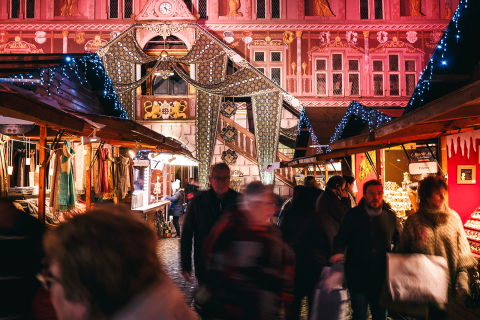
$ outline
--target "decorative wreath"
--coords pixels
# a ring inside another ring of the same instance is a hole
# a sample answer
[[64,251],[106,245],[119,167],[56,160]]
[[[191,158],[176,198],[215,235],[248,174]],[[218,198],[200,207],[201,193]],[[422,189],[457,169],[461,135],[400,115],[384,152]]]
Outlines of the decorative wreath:
[[237,108],[234,102],[230,101],[226,101],[222,103],[221,111],[222,115],[229,118],[234,115],[235,115]]
[[228,149],[222,153],[222,157],[221,158],[226,164],[230,165],[235,164],[238,157],[238,156],[234,150]]
[[223,139],[224,140],[228,142],[235,141],[235,140],[237,137],[237,133],[238,133],[236,128],[231,126],[228,126],[223,128],[220,134]]

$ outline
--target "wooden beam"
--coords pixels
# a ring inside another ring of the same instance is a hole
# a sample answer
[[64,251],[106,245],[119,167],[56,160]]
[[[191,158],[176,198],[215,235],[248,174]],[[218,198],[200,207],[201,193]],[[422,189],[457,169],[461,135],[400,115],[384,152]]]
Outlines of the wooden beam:
[[473,105],[469,106],[454,110],[456,111],[446,113],[442,115],[437,116],[422,122],[423,123],[439,122],[444,121],[448,121],[462,119],[475,117],[479,117],[480,115],[480,103],[479,101],[479,105]]
[[470,79],[470,75],[468,74],[464,74],[466,75],[459,74],[461,75],[431,75],[431,79],[425,80],[425,82],[432,82],[430,83],[437,82],[462,82],[469,81]]
[[375,140],[374,138],[374,134],[372,133],[367,133],[365,134],[360,134],[350,138],[344,139],[339,140],[331,144],[330,145],[330,149],[333,150],[347,148],[350,146],[356,146],[368,143]]
[[[440,157],[439,162],[442,170],[444,174],[448,177],[448,173],[447,156],[448,155],[447,150],[447,137],[443,135],[440,139]],[[448,192],[445,197],[445,202],[448,206]]]
[[378,179],[383,185],[382,178],[383,174],[382,170],[381,159],[381,149],[377,149],[376,151],[375,149],[376,155],[376,168],[378,175]]
[[430,103],[386,124],[375,129],[375,139],[378,140],[382,137],[401,130],[405,128],[438,116],[450,111],[464,107],[467,105],[478,104],[476,99],[480,99],[480,80],[466,86]]
[[87,146],[87,153],[85,165],[86,167],[86,181],[85,185],[86,189],[86,211],[90,211],[91,209],[91,174],[92,170],[90,169],[89,169],[91,162],[91,157],[92,151],[91,153],[92,145],[90,144],[88,145]]
[[40,138],[39,145],[40,143],[39,156],[39,163],[41,164],[39,170],[39,184],[38,207],[38,218],[41,223],[45,225],[45,216],[46,194],[46,164],[44,163],[46,158],[46,139],[47,129],[45,125],[40,125]]

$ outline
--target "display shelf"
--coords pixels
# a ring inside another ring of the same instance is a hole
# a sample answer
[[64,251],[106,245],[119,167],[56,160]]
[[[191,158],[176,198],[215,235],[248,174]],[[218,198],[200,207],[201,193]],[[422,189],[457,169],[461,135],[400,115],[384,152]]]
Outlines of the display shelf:
[[[470,246],[472,254],[478,259],[480,259],[480,207],[478,207],[470,216],[464,224],[464,228],[467,240]],[[476,235],[478,239],[473,238],[469,237],[472,235],[474,236]]]

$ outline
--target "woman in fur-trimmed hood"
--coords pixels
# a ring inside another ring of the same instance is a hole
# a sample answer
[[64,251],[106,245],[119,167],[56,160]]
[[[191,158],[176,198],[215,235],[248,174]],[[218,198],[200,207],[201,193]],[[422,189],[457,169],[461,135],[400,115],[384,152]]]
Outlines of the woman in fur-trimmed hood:
[[[430,176],[421,181],[419,190],[420,202],[418,211],[409,217],[405,224],[399,245],[400,252],[409,253],[419,253],[444,257],[448,264],[449,302],[458,293],[461,297],[469,293],[469,280],[467,270],[473,268],[477,265],[477,261],[470,252],[470,247],[465,235],[461,219],[456,212],[449,208],[445,203],[445,197],[448,187],[445,180],[438,176]],[[442,319],[445,315],[446,305],[439,305],[430,307],[430,315],[436,314],[437,316],[431,319]]]

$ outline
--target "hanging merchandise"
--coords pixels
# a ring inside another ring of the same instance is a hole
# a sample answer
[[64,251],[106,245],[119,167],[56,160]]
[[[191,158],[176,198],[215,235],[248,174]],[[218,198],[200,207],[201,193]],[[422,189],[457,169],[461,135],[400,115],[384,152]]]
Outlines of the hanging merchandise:
[[13,140],[10,140],[9,154],[10,154],[8,162],[8,175],[12,175],[13,173]]
[[6,156],[8,157],[8,153],[7,156],[5,152],[5,147],[8,142],[7,137],[1,134],[0,135],[0,197],[4,198],[8,196],[8,176],[7,163],[8,159],[6,159]]
[[130,170],[130,160],[128,157],[124,157],[121,155],[115,158],[115,175],[114,179],[115,185],[115,192],[117,195],[121,195],[121,199],[125,198],[131,189]]
[[75,176],[76,188],[77,194],[83,194],[85,193],[84,182],[84,167],[85,159],[84,150],[85,146],[82,144],[77,144],[74,149],[75,149]]
[[99,194],[107,193],[108,191],[108,149],[106,149],[102,147],[98,149],[98,153],[99,159],[98,157],[99,165],[99,172],[98,176],[99,178],[98,182],[99,190]]
[[76,200],[76,191],[73,170],[72,157],[76,154],[69,141],[65,141],[61,149],[56,150],[56,158],[51,192],[50,205],[54,211],[65,211],[74,209]]

